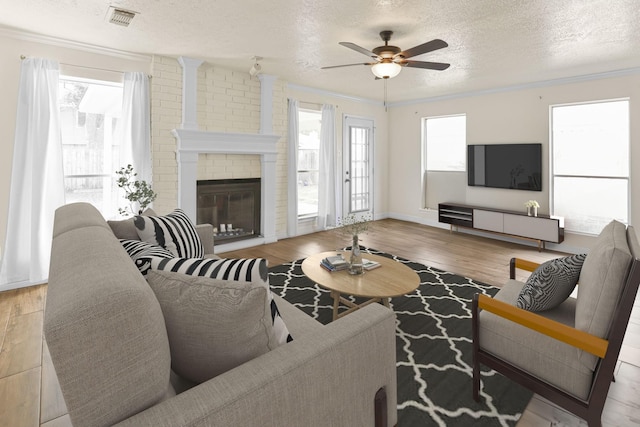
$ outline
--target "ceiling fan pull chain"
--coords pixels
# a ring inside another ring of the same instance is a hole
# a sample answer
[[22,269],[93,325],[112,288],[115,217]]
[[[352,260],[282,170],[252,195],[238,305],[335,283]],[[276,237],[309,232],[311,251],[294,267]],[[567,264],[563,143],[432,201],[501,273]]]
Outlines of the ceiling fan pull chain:
[[388,79],[383,79],[384,83],[384,102],[385,112],[387,112],[387,85]]

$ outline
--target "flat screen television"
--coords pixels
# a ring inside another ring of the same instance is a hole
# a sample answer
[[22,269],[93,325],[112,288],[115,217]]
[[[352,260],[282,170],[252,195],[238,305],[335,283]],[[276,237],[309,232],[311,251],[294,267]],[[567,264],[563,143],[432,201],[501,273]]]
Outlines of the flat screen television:
[[535,191],[542,191],[542,156],[541,143],[532,143],[530,144],[503,144],[469,145],[467,154],[468,186],[476,186]]

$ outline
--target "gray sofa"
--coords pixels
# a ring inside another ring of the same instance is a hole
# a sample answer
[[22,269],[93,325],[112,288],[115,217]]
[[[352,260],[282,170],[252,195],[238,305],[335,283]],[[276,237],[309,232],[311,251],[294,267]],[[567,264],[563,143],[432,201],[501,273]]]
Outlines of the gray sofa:
[[[199,385],[184,384],[170,369],[171,358],[163,314],[154,294],[97,210],[92,205],[77,203],[61,207],[56,212],[44,327],[45,337],[72,423],[75,427],[115,425],[122,426],[350,426],[395,425],[397,421],[395,351],[395,323],[393,313],[382,305],[372,304],[325,327],[276,295],[277,304],[294,340]],[[386,403],[374,410],[374,398],[380,389],[386,390]],[[384,415],[384,419],[375,419],[374,412]]]

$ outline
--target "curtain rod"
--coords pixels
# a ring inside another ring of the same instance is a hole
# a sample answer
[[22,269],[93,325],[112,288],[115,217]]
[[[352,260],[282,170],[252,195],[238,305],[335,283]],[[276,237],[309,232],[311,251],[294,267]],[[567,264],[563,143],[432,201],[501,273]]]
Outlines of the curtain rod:
[[[319,107],[320,110],[324,104],[325,106],[325,103],[310,102],[299,100],[300,107],[304,109],[304,105],[310,106],[314,106]],[[335,106],[335,108],[339,108],[340,107],[336,104],[329,104]]]
[[[71,64],[60,62],[59,64],[64,66],[80,68],[93,70],[109,72],[121,74],[122,74],[126,73],[123,71],[110,69],[95,67],[81,65]],[[23,60],[27,58],[25,55],[21,55],[19,59]],[[151,79],[152,77],[153,76],[147,74],[147,77]]]

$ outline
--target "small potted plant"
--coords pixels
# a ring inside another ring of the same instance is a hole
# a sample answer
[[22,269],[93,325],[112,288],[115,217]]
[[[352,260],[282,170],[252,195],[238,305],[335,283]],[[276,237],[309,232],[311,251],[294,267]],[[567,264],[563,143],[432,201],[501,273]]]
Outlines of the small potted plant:
[[537,211],[540,206],[538,202],[535,200],[530,200],[525,203],[525,205],[527,208],[527,215],[530,216],[534,215],[533,216],[537,217]]
[[[117,182],[118,187],[123,189],[125,193],[125,197],[130,203],[128,207],[117,209],[121,215],[136,214],[142,214],[145,208],[151,204],[157,197],[157,193],[154,192],[149,184],[143,180],[136,180],[137,173],[135,173],[131,164],[126,166],[115,172],[118,175]],[[135,208],[137,204],[137,210]]]

